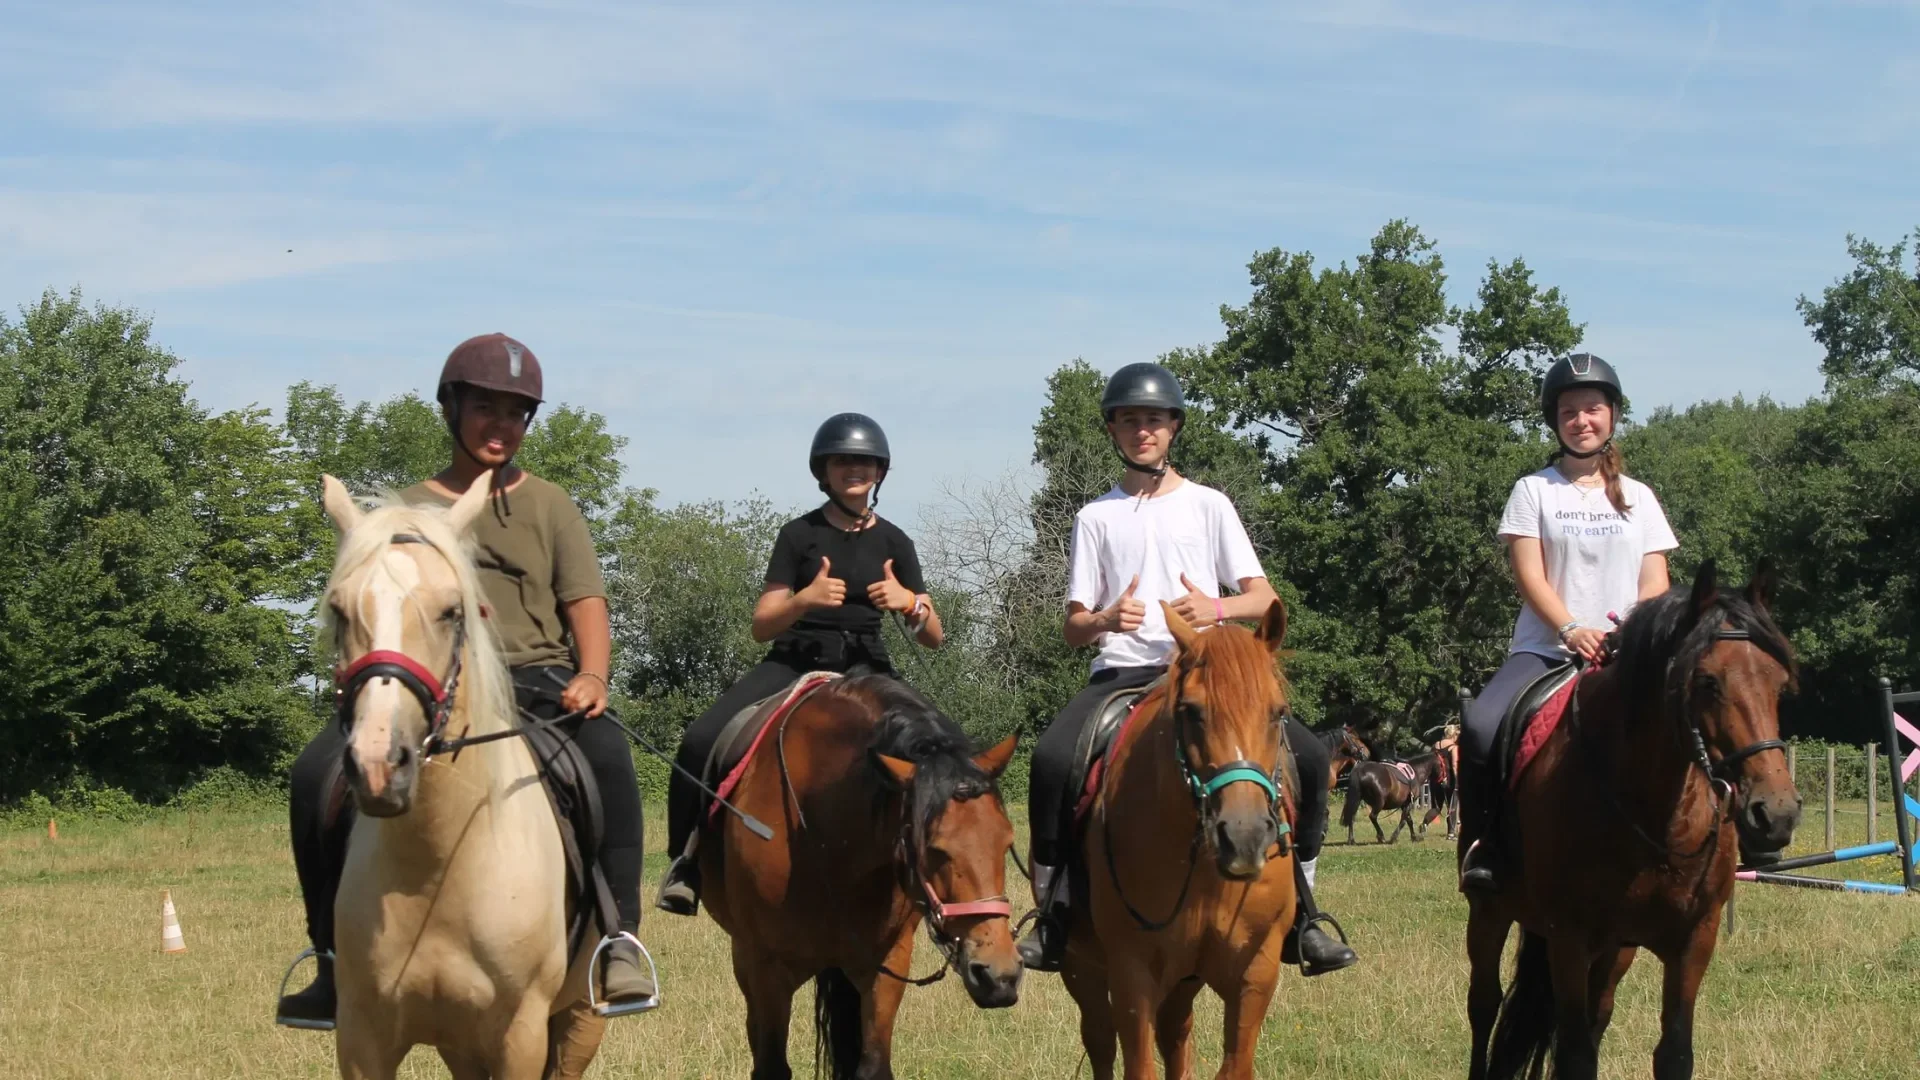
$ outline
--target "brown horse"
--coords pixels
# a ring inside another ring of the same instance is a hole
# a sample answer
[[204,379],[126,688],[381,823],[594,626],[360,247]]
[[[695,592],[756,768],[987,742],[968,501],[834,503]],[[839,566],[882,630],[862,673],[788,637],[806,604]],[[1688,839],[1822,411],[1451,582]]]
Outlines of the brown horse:
[[1337,788],[1340,778],[1357,762],[1367,760],[1370,756],[1368,749],[1349,725],[1343,725],[1339,728],[1318,735],[1329,752],[1329,765],[1327,785],[1329,792]]
[[[1438,753],[1431,752],[1397,763],[1367,761],[1357,763],[1352,770],[1342,814],[1342,823],[1348,830],[1348,845],[1355,844],[1354,825],[1359,806],[1363,803],[1370,808],[1370,819],[1379,842],[1390,844],[1396,841],[1403,827],[1415,842],[1423,840],[1426,829],[1441,813],[1448,800],[1444,791],[1451,786],[1441,780],[1443,767]],[[1424,819],[1415,826],[1413,813],[1418,797],[1431,783],[1441,795],[1429,807]],[[1377,816],[1383,811],[1400,810],[1401,817],[1391,838],[1383,833]]]
[[[1618,632],[1614,661],[1581,679],[1566,716],[1519,779],[1511,795],[1517,865],[1498,894],[1472,896],[1467,940],[1472,972],[1468,1008],[1473,1033],[1471,1078],[1537,1076],[1549,1059],[1561,1080],[1589,1080],[1597,1075],[1598,1046],[1611,1017],[1615,988],[1641,947],[1664,963],[1661,1036],[1653,1057],[1657,1080],[1691,1077],[1693,1005],[1713,952],[1721,911],[1733,887],[1738,846],[1761,858],[1788,845],[1801,810],[1778,735],[1778,699],[1796,678],[1791,647],[1768,613],[1771,576],[1764,568],[1742,593],[1722,593],[1709,560],[1691,586],[1642,603]],[[1501,998],[1500,959],[1513,922],[1525,929],[1514,984]],[[1462,831],[1461,855],[1474,840],[1470,827]]]
[[1165,681],[1145,697],[1114,748],[1088,820],[1084,848],[1089,903],[1076,905],[1062,977],[1081,1012],[1081,1035],[1096,1080],[1112,1078],[1117,1035],[1128,1079],[1153,1077],[1155,1045],[1173,1078],[1192,1073],[1192,1004],[1202,986],[1210,987],[1226,1002],[1222,1077],[1252,1077],[1255,1045],[1281,969],[1280,951],[1297,905],[1287,808],[1297,787],[1283,733],[1288,698],[1276,659],[1287,626],[1284,605],[1276,599],[1257,634],[1229,623],[1199,634],[1166,605],[1161,606],[1178,645]]
[[945,959],[979,1007],[1014,1005],[1022,972],[1011,931],[1004,877],[1014,835],[995,783],[1016,748],[1014,736],[973,757],[964,733],[926,699],[894,678],[868,675],[827,683],[797,704],[742,773],[732,801],[774,828],[770,842],[755,836],[731,814],[699,852],[710,912],[731,937],[734,973],[745,999],[754,1080],[791,1078],[787,1049],[792,995],[809,978],[815,982],[816,1055],[836,1078],[891,1078],[891,1032],[923,916]]

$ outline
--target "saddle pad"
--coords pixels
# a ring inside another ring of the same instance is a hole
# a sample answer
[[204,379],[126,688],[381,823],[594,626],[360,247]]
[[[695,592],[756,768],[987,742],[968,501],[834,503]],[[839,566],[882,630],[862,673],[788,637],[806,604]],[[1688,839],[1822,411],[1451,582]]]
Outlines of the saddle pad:
[[1415,783],[1417,778],[1414,770],[1408,763],[1395,761],[1388,763],[1402,779],[1406,783],[1411,786]]
[[1116,748],[1122,743],[1126,733],[1139,715],[1146,699],[1146,694],[1144,690],[1134,700],[1119,724],[1111,729],[1111,734],[1103,746],[1097,748],[1087,768],[1086,777],[1074,810],[1074,819],[1076,823],[1084,819],[1091,808],[1100,790],[1107,764]]
[[1557,727],[1568,708],[1581,680],[1577,677],[1569,680],[1549,697],[1534,714],[1521,734],[1509,774],[1508,790],[1516,789],[1520,778]]
[[[768,733],[806,697],[815,689],[842,677],[836,672],[813,672],[800,678],[783,694],[769,697],[742,713],[755,718],[746,722],[743,731],[753,731],[752,740],[740,756],[726,765],[727,772],[714,789],[721,799],[729,798],[737,786]],[[722,810],[718,801],[709,806],[708,821],[713,821]]]

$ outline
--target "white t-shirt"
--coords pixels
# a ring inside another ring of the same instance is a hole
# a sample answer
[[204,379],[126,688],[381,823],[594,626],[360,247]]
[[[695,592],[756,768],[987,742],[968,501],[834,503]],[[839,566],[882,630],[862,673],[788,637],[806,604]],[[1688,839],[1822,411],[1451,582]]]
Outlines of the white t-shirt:
[[[1498,527],[1501,537],[1533,537],[1541,540],[1547,581],[1581,626],[1605,631],[1612,629],[1609,612],[1625,618],[1638,599],[1640,571],[1645,554],[1671,551],[1679,545],[1652,490],[1632,478],[1621,476],[1621,491],[1631,513],[1624,516],[1616,511],[1602,487],[1584,487],[1571,482],[1555,468],[1549,467],[1516,482]],[[1563,659],[1571,655],[1560,643],[1557,627],[1550,626],[1528,605],[1523,604],[1509,650]]]
[[1081,509],[1076,515],[1070,560],[1068,601],[1098,612],[1115,602],[1136,574],[1140,579],[1134,595],[1146,608],[1141,627],[1132,633],[1105,633],[1091,669],[1163,665],[1169,662],[1175,644],[1158,603],[1175,601],[1189,591],[1180,581],[1182,573],[1203,593],[1220,597],[1222,582],[1236,585],[1241,579],[1266,576],[1232,502],[1222,492],[1184,479],[1177,488],[1155,498],[1132,497],[1117,487]]

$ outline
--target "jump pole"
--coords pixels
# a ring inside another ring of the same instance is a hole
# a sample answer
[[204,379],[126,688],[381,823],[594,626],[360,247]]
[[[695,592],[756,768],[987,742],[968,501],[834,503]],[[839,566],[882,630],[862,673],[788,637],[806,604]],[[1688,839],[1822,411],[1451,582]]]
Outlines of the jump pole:
[[[1909,892],[1916,889],[1913,840],[1914,819],[1920,819],[1920,803],[1909,794],[1906,782],[1920,766],[1920,732],[1896,711],[1896,706],[1920,704],[1920,692],[1893,693],[1891,680],[1883,677],[1880,683],[1888,740],[1887,744],[1897,842],[1899,846],[1903,885]],[[1902,736],[1914,745],[1914,750],[1903,756],[1900,752]]]

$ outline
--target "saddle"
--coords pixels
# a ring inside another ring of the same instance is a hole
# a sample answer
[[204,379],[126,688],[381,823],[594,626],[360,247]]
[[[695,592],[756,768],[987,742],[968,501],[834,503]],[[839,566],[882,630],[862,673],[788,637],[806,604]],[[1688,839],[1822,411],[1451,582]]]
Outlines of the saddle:
[[1503,718],[1495,740],[1492,762],[1498,773],[1497,791],[1510,791],[1563,717],[1577,685],[1580,668],[1574,661],[1568,661],[1548,670],[1526,686],[1509,707]]
[[1100,702],[1088,723],[1083,726],[1075,751],[1073,771],[1069,775],[1069,791],[1079,791],[1073,815],[1076,824],[1084,819],[1098,794],[1108,753],[1146,695],[1165,681],[1163,676],[1143,687],[1116,691]]
[[[769,733],[777,729],[777,721],[785,717],[817,688],[842,678],[838,672],[816,671],[801,677],[782,691],[749,705],[729,719],[723,728],[702,771],[703,777],[722,799],[728,798],[740,782],[748,766]],[[709,806],[707,818],[710,823],[722,810],[717,800]]]

